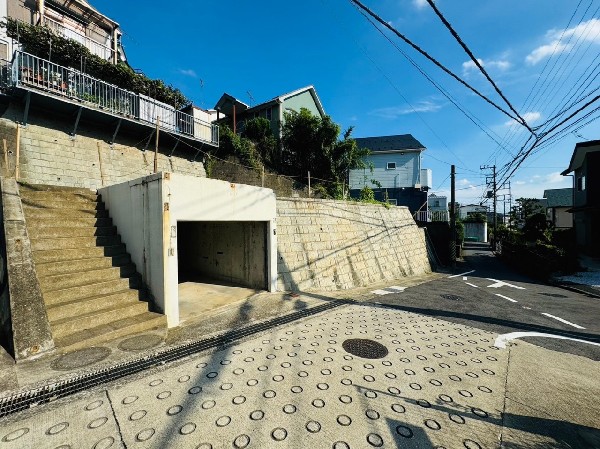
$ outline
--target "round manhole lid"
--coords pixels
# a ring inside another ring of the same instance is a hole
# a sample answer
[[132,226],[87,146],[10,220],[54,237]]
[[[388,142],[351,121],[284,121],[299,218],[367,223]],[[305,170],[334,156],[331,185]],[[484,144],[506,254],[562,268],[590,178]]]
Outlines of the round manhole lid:
[[465,299],[464,298],[460,296],[451,294],[441,294],[440,296],[445,299],[456,301],[460,301]]
[[388,349],[382,344],[370,339],[350,339],[343,341],[342,348],[351,354],[362,358],[371,359],[375,359],[382,358],[388,355]]
[[88,366],[103,360],[110,355],[111,351],[109,348],[103,347],[92,347],[75,351],[64,355],[52,362],[51,366],[53,370],[67,371]]
[[118,348],[124,351],[139,351],[149,349],[157,346],[162,343],[163,340],[160,336],[152,334],[144,334],[125,339],[118,344]]

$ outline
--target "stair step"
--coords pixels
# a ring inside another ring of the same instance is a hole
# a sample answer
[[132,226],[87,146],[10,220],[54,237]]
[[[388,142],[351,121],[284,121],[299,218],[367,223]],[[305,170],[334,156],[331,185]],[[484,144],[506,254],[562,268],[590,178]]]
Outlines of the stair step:
[[70,351],[92,346],[122,337],[128,335],[144,332],[152,329],[161,328],[166,329],[166,316],[151,312],[145,312],[145,313],[122,319],[113,322],[61,337],[54,340],[57,347],[61,349]]
[[45,238],[41,239],[31,239],[31,247],[33,251],[59,249],[70,249],[85,248],[101,246],[112,246],[121,243],[120,235],[114,235],[112,236],[80,237]]
[[140,299],[140,294],[138,290],[130,289],[125,289],[112,294],[98,295],[57,304],[47,306],[48,321],[53,322],[66,318],[81,315],[127,303],[138,302]]
[[109,227],[113,226],[112,218],[96,218],[92,217],[86,218],[62,218],[56,221],[56,217],[49,217],[45,219],[32,217],[32,220],[27,223],[28,229],[34,229],[48,227],[62,227],[66,228],[83,227]]
[[118,234],[115,226],[95,227],[91,226],[85,227],[70,227],[66,226],[61,223],[56,223],[57,226],[52,227],[48,226],[40,227],[34,224],[28,226],[28,230],[30,239],[55,238],[78,237],[109,236]]
[[132,264],[122,267],[95,268],[87,270],[81,270],[78,272],[45,276],[38,276],[41,288],[44,294],[56,290],[60,290],[81,285],[92,279],[96,282],[101,282],[115,280],[132,276],[136,273],[134,264]]
[[72,249],[60,249],[38,250],[33,250],[33,259],[36,264],[78,260],[80,259],[100,257],[115,257],[127,254],[125,245],[121,243],[117,245],[108,245],[101,247],[92,247]]
[[127,279],[121,278],[109,281],[97,282],[92,282],[85,284],[47,292],[44,293],[44,301],[47,306],[70,301],[87,298],[92,296],[112,294],[129,288],[133,288],[139,284],[139,280],[134,277]]
[[98,268],[121,267],[131,263],[131,257],[126,253],[111,257],[107,257],[102,254],[102,256],[61,261],[41,262],[36,262],[36,270],[38,277],[72,273]]
[[147,303],[140,301],[130,303],[120,304],[115,306],[91,312],[81,315],[67,317],[50,323],[52,334],[54,339],[59,339],[68,335],[85,331],[92,328],[108,324],[114,321],[116,317],[122,319],[142,314],[148,311]]
[[90,218],[109,218],[109,212],[105,209],[101,210],[89,209],[58,209],[46,208],[24,207],[24,212],[26,221],[30,222],[34,220],[46,220],[53,221],[69,219]]
[[37,191],[24,189],[20,189],[20,195],[22,199],[42,201],[56,201],[89,202],[97,202],[99,199],[99,195],[92,191],[82,192],[72,192],[59,190],[51,191]]
[[55,185],[33,184],[19,182],[19,189],[21,196],[25,192],[41,192],[45,191],[50,192],[66,192],[76,194],[96,193],[92,190],[87,188],[78,187],[62,186]]
[[104,203],[97,201],[74,201],[69,198],[57,198],[48,200],[35,198],[28,198],[25,197],[21,198],[23,206],[27,208],[57,209],[62,210],[68,209],[83,210],[105,210]]

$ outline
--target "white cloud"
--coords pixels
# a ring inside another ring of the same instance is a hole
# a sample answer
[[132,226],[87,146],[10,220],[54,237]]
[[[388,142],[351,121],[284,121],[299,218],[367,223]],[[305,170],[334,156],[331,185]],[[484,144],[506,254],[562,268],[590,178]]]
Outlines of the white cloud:
[[197,78],[198,76],[194,70],[192,69],[179,69],[178,72],[179,73],[185,76],[191,77],[193,78]]
[[428,4],[426,0],[413,0],[413,6],[417,8],[418,9],[422,9],[428,6]]
[[523,178],[512,182],[513,190],[512,188],[513,198],[518,198],[522,197],[529,198],[542,198],[544,190],[558,188],[572,187],[572,179],[568,176],[563,176],[558,172],[550,172],[552,173],[534,175],[528,178]]
[[[490,68],[497,69],[500,71],[506,71],[511,67],[511,63],[507,60],[503,59],[495,60],[485,60],[478,58],[477,60],[480,65],[489,69]],[[479,70],[473,60],[470,60],[462,63],[463,75],[467,75],[473,71]]]
[[549,42],[534,49],[525,59],[526,63],[530,65],[534,65],[549,57],[556,56],[564,52],[570,51],[575,46],[570,42],[582,42],[586,41],[600,44],[600,19],[594,18],[568,29],[550,30],[546,33],[546,38]]
[[386,119],[395,119],[403,115],[411,114],[417,112],[435,112],[442,108],[443,104],[436,103],[429,100],[422,100],[412,106],[414,107],[406,106],[396,106],[380,108],[374,110],[368,113],[371,115]]
[[[523,119],[529,124],[531,124],[535,122],[540,120],[541,116],[541,113],[536,111],[532,111],[522,114]],[[505,121],[504,126],[510,126],[518,123],[518,122],[514,120],[510,120],[506,122]]]

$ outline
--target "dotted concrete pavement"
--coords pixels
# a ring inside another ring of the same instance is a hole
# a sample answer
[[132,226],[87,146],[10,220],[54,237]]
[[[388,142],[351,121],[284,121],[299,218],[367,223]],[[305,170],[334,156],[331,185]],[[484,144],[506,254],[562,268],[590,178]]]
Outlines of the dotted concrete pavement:
[[[57,411],[11,416],[0,423],[0,448],[58,447],[48,430],[63,421],[78,431],[59,443],[77,447],[95,447],[160,448],[367,448],[371,447],[456,448],[476,449],[497,447],[501,430],[508,352],[494,347],[495,334],[425,316],[369,305],[348,305],[274,329],[261,335],[206,355],[194,356],[157,372],[145,373],[132,380],[104,386],[108,396],[67,401]],[[366,359],[347,353],[342,344],[348,339],[369,339],[386,347],[388,353],[381,358]],[[99,402],[97,416],[86,416],[87,408]],[[90,429],[91,421],[107,417],[105,425]]]

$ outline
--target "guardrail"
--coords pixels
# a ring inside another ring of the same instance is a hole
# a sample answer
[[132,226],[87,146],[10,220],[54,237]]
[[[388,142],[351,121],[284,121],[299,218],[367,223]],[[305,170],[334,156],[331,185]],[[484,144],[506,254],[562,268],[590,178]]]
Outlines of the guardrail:
[[[70,99],[107,112],[150,124],[156,124],[157,117],[160,117],[159,124],[161,129],[216,145],[219,143],[218,126],[177,110],[173,107],[146,96],[137,94],[106,82],[92,77],[75,69],[65,67],[24,52],[16,51],[12,63],[7,63],[7,74],[11,74],[7,81],[7,85],[39,90],[51,95]],[[0,78],[0,88],[2,82]]]
[[45,15],[43,24],[56,34],[61,37],[74,40],[85,46],[91,53],[106,60],[113,60],[114,50],[110,46],[103,44],[73,29],[67,27],[61,23],[46,16]]
[[419,211],[414,214],[415,221],[422,222],[449,222],[449,211]]

